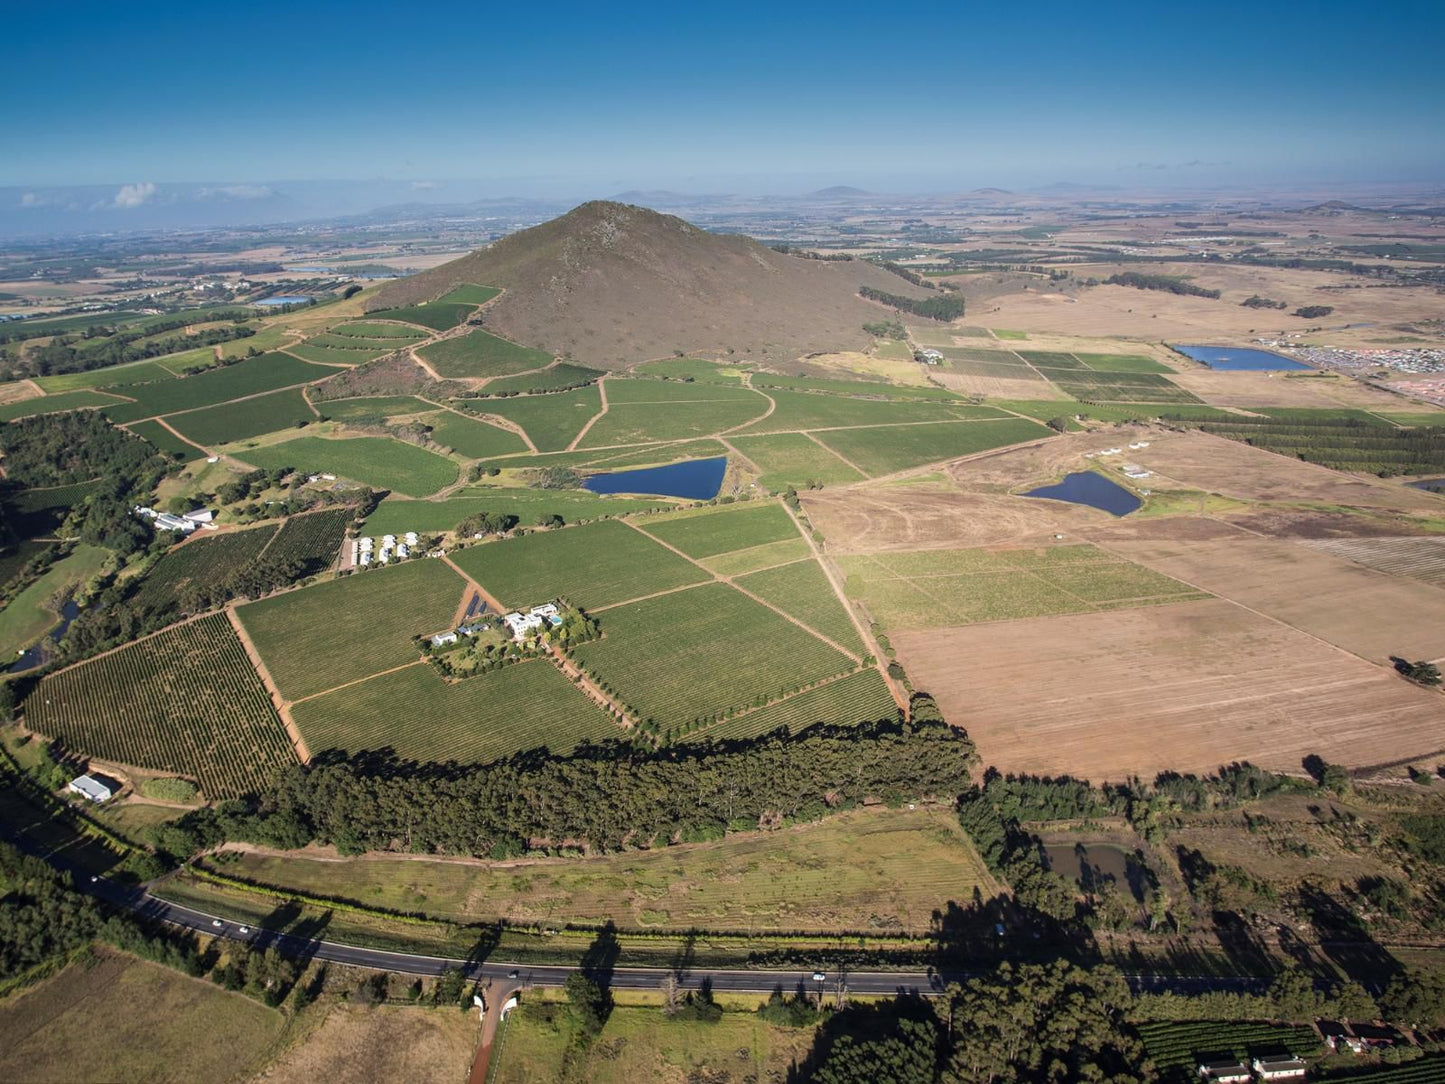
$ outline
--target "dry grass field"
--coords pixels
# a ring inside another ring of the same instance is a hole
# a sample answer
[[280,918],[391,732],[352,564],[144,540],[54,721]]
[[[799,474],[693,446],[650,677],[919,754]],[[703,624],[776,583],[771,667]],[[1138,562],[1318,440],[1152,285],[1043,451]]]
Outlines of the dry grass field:
[[1315,547],[1333,555],[1388,574],[1404,576],[1445,587],[1445,537],[1383,537],[1378,538],[1329,540],[1314,542]]
[[[1193,371],[1182,371],[1170,379],[1213,406],[1242,408],[1265,407],[1355,408],[1398,411],[1411,409],[1410,400],[1369,386],[1349,378],[1289,378],[1277,373],[1238,371],[1213,371],[1201,366]],[[1180,359],[1178,364],[1181,369],[1188,363]],[[1219,341],[1217,335],[1208,341]],[[1240,341],[1248,342],[1247,336]]]
[[254,1080],[255,1084],[312,1084],[315,1080],[335,1084],[373,1084],[384,1081],[404,1081],[417,1084],[453,1084],[466,1079],[480,1032],[477,1017],[472,1013],[405,1007],[336,1004],[330,1008],[323,1022],[299,1045],[294,1047]]
[[1256,537],[1240,529],[1232,537],[1205,540],[1110,540],[1107,548],[1164,573],[1241,604],[1363,658],[1384,664],[1394,655],[1435,659],[1445,657],[1445,589],[1387,575],[1298,541]]
[[952,629],[894,633],[891,639],[916,686],[934,694],[949,720],[967,729],[986,763],[1006,772],[1077,775],[1098,782],[1170,770],[1205,772],[1239,759],[1295,773],[1308,753],[1355,767],[1432,754],[1444,747],[1441,694],[1414,688],[1396,675],[1221,599],[1121,611],[1023,620]]

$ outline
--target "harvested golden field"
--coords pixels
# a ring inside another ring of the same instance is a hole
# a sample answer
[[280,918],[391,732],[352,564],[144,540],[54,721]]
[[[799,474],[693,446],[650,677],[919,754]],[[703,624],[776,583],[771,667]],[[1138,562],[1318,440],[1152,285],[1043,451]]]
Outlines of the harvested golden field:
[[1239,537],[1204,541],[1141,540],[1104,542],[1105,547],[1175,578],[1234,601],[1366,659],[1387,665],[1390,656],[1401,655],[1414,659],[1445,657],[1445,589],[1390,576],[1297,541],[1254,537],[1241,531]]
[[[1201,366],[1192,371],[1185,371],[1188,361],[1180,357],[1175,367],[1182,371],[1170,379],[1213,406],[1243,408],[1262,407],[1357,408],[1371,410],[1410,410],[1410,400],[1368,386],[1350,378],[1287,377],[1278,373],[1239,371],[1214,371]],[[1217,337],[1205,341],[1217,341]]]
[[370,1084],[381,1081],[451,1084],[466,1079],[480,1031],[475,1014],[422,1008],[336,1004],[304,1042],[290,1050],[255,1081],[270,1084],[310,1084],[316,1080],[334,1084]]
[[891,639],[916,686],[933,694],[949,720],[965,728],[977,744],[984,763],[1008,772],[1076,775],[1096,782],[1174,770],[1203,773],[1238,759],[1295,773],[1308,753],[1355,767],[1432,754],[1444,746],[1441,694],[1416,688],[1394,674],[1221,599],[1122,611],[1010,621],[943,630],[898,632]]
[[1017,379],[1001,376],[975,375],[968,373],[945,370],[939,370],[933,374],[935,381],[950,390],[964,394],[1011,400],[1057,400],[1063,402],[1072,402],[1065,394],[1049,382],[1041,379]]

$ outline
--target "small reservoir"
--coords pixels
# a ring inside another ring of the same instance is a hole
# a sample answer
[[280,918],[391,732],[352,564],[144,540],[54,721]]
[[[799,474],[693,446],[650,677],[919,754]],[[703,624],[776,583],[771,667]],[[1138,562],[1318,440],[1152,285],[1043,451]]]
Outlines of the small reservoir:
[[1063,876],[1074,878],[1088,888],[1108,879],[1123,887],[1130,879],[1130,857],[1125,851],[1111,844],[1089,843],[1071,844],[1049,844],[1044,847],[1044,855],[1049,869]]
[[583,482],[583,487],[597,494],[616,494],[620,493],[672,497],[695,500],[708,500],[716,497],[726,472],[727,460],[725,456],[685,461],[665,466],[590,475]]
[[1069,474],[1060,483],[1035,489],[1022,495],[1026,497],[1056,500],[1090,506],[1120,517],[1124,516],[1138,509],[1142,504],[1141,499],[1128,490],[1098,473],[1089,471]]
[[1434,478],[1432,479],[1419,479],[1408,482],[1407,486],[1430,492],[1445,495],[1445,478]]
[[61,623],[52,630],[38,643],[22,652],[8,668],[9,673],[21,673],[38,667],[50,661],[52,655],[50,649],[58,643],[80,611],[76,603],[72,600],[65,603],[60,611]]
[[1275,371],[1310,370],[1311,366],[1282,355],[1260,349],[1195,345],[1171,345],[1172,349],[1215,370],[1226,371]]

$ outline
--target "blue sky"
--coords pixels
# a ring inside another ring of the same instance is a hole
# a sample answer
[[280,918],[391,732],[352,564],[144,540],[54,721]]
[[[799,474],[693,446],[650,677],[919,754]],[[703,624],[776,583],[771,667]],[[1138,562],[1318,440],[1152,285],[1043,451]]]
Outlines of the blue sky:
[[1069,180],[1134,185],[1445,179],[1445,84],[1437,66],[1445,6],[1437,2],[1188,4],[975,3],[909,4],[459,4],[447,3],[63,4],[23,0],[6,5],[0,186],[193,182],[244,183],[283,179],[487,180],[502,192],[563,193],[668,186],[693,191],[789,192],[836,182],[918,191]]

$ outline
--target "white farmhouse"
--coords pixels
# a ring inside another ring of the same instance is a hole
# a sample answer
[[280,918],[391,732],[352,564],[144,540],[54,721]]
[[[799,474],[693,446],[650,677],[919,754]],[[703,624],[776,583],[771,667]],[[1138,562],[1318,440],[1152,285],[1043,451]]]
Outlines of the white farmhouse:
[[78,794],[96,803],[107,801],[113,796],[114,791],[110,785],[88,774],[84,774],[70,781],[67,788],[70,792]]

